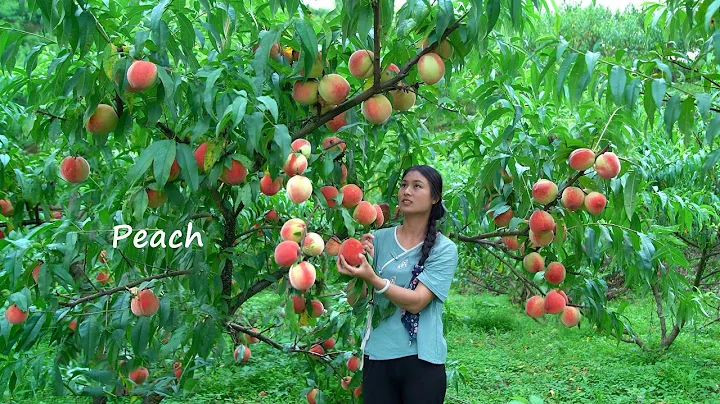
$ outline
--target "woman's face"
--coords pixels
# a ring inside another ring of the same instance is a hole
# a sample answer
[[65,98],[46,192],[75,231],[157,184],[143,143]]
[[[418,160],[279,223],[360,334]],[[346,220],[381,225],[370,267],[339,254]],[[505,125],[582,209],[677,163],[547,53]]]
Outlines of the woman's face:
[[400,211],[406,214],[429,214],[433,204],[437,201],[432,198],[430,185],[426,178],[417,171],[410,171],[401,181],[398,193],[398,204]]

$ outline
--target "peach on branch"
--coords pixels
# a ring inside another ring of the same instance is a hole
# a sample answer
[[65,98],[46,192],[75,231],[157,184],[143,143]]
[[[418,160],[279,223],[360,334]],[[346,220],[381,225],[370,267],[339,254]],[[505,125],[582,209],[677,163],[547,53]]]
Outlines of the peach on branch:
[[128,378],[134,382],[136,384],[140,384],[144,383],[149,376],[149,372],[147,368],[141,366],[135,369],[129,373]]
[[268,220],[275,222],[279,221],[279,217],[277,211],[273,209],[272,209],[266,213],[265,216]]
[[5,313],[5,318],[10,324],[15,325],[21,324],[28,318],[29,312],[26,312],[20,309],[16,304],[11,304],[8,308]]
[[311,354],[311,358],[316,359],[314,360],[319,360],[321,356],[325,355],[325,351],[323,347],[319,344],[315,344],[308,350]]
[[350,376],[346,376],[341,379],[341,386],[344,390],[348,390],[349,388],[349,386],[352,380],[352,377]]
[[100,271],[96,276],[96,280],[101,284],[104,285],[108,283],[109,281],[109,277],[110,277],[109,273]]
[[424,83],[432,85],[441,80],[445,73],[445,67],[444,62],[438,54],[434,53],[428,53],[419,58],[418,65],[418,74]]
[[135,60],[127,70],[127,80],[128,84],[133,90],[133,92],[142,91],[151,88],[156,83],[158,76],[157,65],[151,62],[142,60]]
[[194,156],[198,167],[201,172],[205,172],[204,166],[205,158],[209,144],[209,143],[205,142],[205,143],[200,144],[194,152]]
[[288,177],[293,177],[293,176],[302,174],[307,167],[308,166],[308,162],[305,156],[302,154],[291,152],[288,156],[283,166],[283,170]]
[[504,183],[507,184],[511,182],[512,182],[513,178],[514,177],[505,170],[506,169],[501,169],[501,177]]
[[592,167],[595,162],[595,153],[591,149],[585,148],[581,148],[575,150],[571,152],[568,158],[568,163],[572,169],[582,171]]
[[542,317],[545,313],[544,306],[544,300],[542,296],[536,295],[528,299],[525,306],[525,311],[527,315],[533,318],[538,318]]
[[250,348],[244,345],[238,345],[235,350],[234,353],[234,358],[236,362],[246,362],[250,360],[251,354]]
[[[408,87],[401,89],[389,91],[392,99],[392,106],[395,110],[400,111],[405,111],[410,109],[415,104],[416,100],[416,94],[414,90]],[[399,84],[400,85],[404,84],[401,81]]]
[[306,229],[306,224],[302,219],[296,218],[291,218],[283,224],[280,231],[280,235],[283,240],[290,240],[296,242],[298,245],[302,240],[303,236]]
[[399,67],[393,63],[389,65],[382,71],[381,76],[381,83],[390,80],[396,76],[400,71]]
[[99,104],[86,123],[86,129],[90,132],[97,135],[106,135],[115,130],[119,120],[117,115],[113,107],[107,104]]
[[348,208],[352,208],[358,205],[362,200],[363,196],[363,192],[357,185],[353,184],[349,184],[344,186],[340,189],[340,193],[343,195],[341,203],[343,207]]
[[553,241],[554,237],[553,231],[549,231],[540,233],[536,233],[530,230],[528,234],[531,244],[535,247],[541,247],[549,245]]
[[292,93],[292,98],[297,102],[304,105],[311,105],[317,103],[318,99],[318,82],[315,80],[309,80],[305,82],[299,81],[295,82]]
[[342,127],[347,125],[348,123],[346,117],[346,111],[343,112],[337,115],[332,119],[326,123],[327,128],[331,130],[332,132],[336,132]]
[[377,212],[371,203],[367,201],[361,201],[355,208],[353,215],[353,219],[359,223],[365,226],[369,226],[376,220],[377,216]]
[[286,186],[287,194],[290,200],[296,203],[301,203],[305,201],[309,198],[312,193],[312,183],[308,178],[301,175],[296,175],[289,179]]
[[[512,209],[508,209],[508,210],[500,214],[496,217],[493,220],[496,226],[499,227],[504,227],[508,226],[513,216],[513,212]],[[491,213],[493,212],[488,212]]]
[[350,92],[350,86],[347,80],[342,76],[333,73],[323,76],[318,85],[318,92],[326,104],[335,105],[342,103],[346,99]]
[[[445,59],[449,59],[453,56],[454,49],[448,40],[442,40],[436,47],[434,50],[440,56]],[[429,38],[426,37],[422,45],[422,50],[428,47]]]
[[551,202],[556,199],[558,193],[558,189],[557,185],[553,182],[549,180],[545,179],[540,179],[533,185],[532,190],[532,195],[535,200],[539,203],[545,205]]
[[328,350],[334,348],[334,347],[336,343],[335,339],[332,337],[322,343],[323,348]]
[[320,190],[326,201],[329,208],[333,208],[337,206],[337,202],[335,200],[339,192],[334,186],[323,186]]
[[545,267],[544,259],[538,252],[532,252],[524,257],[523,262],[524,267],[528,272],[535,273],[542,271]]
[[581,318],[581,314],[578,308],[571,306],[566,306],[563,310],[560,318],[563,325],[567,327],[573,327],[579,324]]
[[[322,58],[322,54],[318,52],[317,58],[314,61],[309,74],[308,73],[308,78],[321,78],[323,70]],[[302,67],[299,73],[304,76],[305,74],[305,69],[306,68]],[[294,62],[298,60],[291,56]],[[291,51],[291,54],[296,52],[295,51]],[[297,57],[299,57],[299,53],[298,55]]]
[[563,264],[559,262],[551,262],[548,266],[545,272],[544,277],[549,283],[556,285],[560,284],[565,278],[566,274],[566,270]]
[[179,176],[180,172],[180,167],[178,162],[175,158],[171,166],[169,175],[168,180],[168,182],[172,182],[176,180]]
[[556,225],[555,221],[551,214],[546,211],[542,210],[535,210],[531,216],[530,215],[529,224],[530,230],[537,234],[555,230]]
[[363,254],[365,252],[359,240],[353,238],[349,238],[343,242],[340,247],[339,253],[345,260],[348,264],[352,266],[356,266],[360,265],[361,261],[359,254]]
[[563,192],[561,198],[561,202],[562,206],[563,206],[571,211],[575,211],[584,205],[585,194],[581,189],[577,187],[567,187]]
[[300,295],[294,294],[291,296],[293,303],[293,309],[296,314],[299,314],[306,310],[306,306],[305,299]]
[[[259,342],[259,339],[249,334],[244,334],[244,338],[247,344],[251,344]],[[255,333],[259,333],[258,329],[256,328],[252,328],[251,331],[253,331]]]
[[303,242],[302,251],[305,254],[309,256],[316,256],[321,255],[325,247],[325,242],[319,234],[312,232],[308,232],[305,237]]
[[374,71],[374,52],[367,50],[358,50],[351,55],[348,64],[350,74],[357,78],[364,79],[371,77]]
[[8,199],[3,199],[5,200],[0,200],[0,205],[1,213],[5,216],[12,216],[14,213],[14,208],[10,200]]
[[306,261],[303,261],[299,263],[291,266],[288,274],[291,285],[296,289],[303,293],[315,283],[316,277],[316,271],[313,265]]
[[605,207],[607,202],[606,197],[602,193],[596,192],[590,192],[585,198],[584,203],[585,209],[591,214],[595,216],[600,215],[603,211]]
[[618,157],[615,153],[611,152],[605,152],[597,157],[595,161],[595,169],[598,175],[603,178],[610,179],[616,177],[619,173],[621,169],[620,161]]
[[224,165],[219,179],[224,183],[230,185],[237,185],[243,182],[247,176],[248,170],[240,161],[236,160],[232,160],[230,169]]
[[260,183],[260,191],[264,194],[268,196],[272,196],[278,193],[283,186],[283,181],[282,177],[278,176],[273,180],[268,171],[265,171],[265,175],[261,178]]
[[311,304],[311,308],[310,317],[316,318],[323,314],[324,308],[324,306],[321,301],[315,299],[310,302]]
[[337,237],[333,236],[327,241],[325,251],[327,255],[332,256],[336,256],[340,253],[341,242]]
[[76,157],[68,156],[63,159],[60,168],[60,173],[64,180],[74,184],[84,182],[89,176],[90,168],[87,160],[82,157]]
[[388,99],[383,94],[377,94],[367,100],[362,102],[361,111],[364,117],[370,122],[377,125],[380,125],[384,123],[390,118],[392,111],[392,105]]
[[308,140],[304,139],[295,139],[291,144],[291,149],[293,152],[300,153],[307,158],[309,158],[311,153],[311,144]]
[[298,243],[294,241],[290,240],[286,240],[279,243],[276,247],[274,251],[274,257],[275,261],[279,266],[284,267],[289,267],[296,262],[300,255],[300,247]]
[[322,142],[322,146],[325,151],[329,152],[333,151],[344,152],[346,148],[346,144],[342,139],[335,137],[325,137]]
[[511,250],[518,250],[519,246],[517,236],[504,236],[503,238],[503,242],[506,247],[507,248]]
[[73,319],[68,324],[68,328],[73,332],[76,330],[77,326],[77,320]]
[[386,222],[390,219],[390,215],[389,211],[390,209],[388,204],[386,203],[381,203],[379,205],[383,213],[385,223]]
[[374,207],[376,211],[376,215],[375,226],[378,228],[382,227],[384,223],[384,215],[380,205],[374,203],[373,207]]
[[359,369],[360,362],[360,358],[356,356],[351,356],[346,362],[346,366],[349,371],[354,373],[355,372]]
[[566,306],[566,302],[565,297],[556,290],[551,290],[546,296],[544,302],[544,308],[546,313],[553,314],[557,314],[561,312]]
[[[131,311],[137,316],[141,316],[148,317],[154,315],[159,310],[160,304],[159,300],[151,289],[144,289],[136,293],[131,302]],[[131,291],[136,292],[138,288],[132,288]]]
[[162,205],[168,200],[168,195],[163,192],[158,191],[151,189],[146,189],[148,200],[148,207],[155,208]]
[[314,388],[307,392],[306,397],[308,404],[317,404],[317,395],[319,391],[317,388]]
[[32,276],[36,284],[37,283],[39,282],[39,273],[42,266],[42,262],[36,265],[32,272]]

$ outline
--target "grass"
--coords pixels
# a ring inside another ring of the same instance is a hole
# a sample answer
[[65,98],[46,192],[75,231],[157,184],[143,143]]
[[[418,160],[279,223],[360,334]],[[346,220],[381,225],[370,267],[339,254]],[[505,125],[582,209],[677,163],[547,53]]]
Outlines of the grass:
[[[516,398],[523,400],[536,396],[532,402],[557,403],[649,403],[666,404],[718,402],[720,398],[720,341],[717,337],[720,327],[716,324],[699,331],[687,327],[680,335],[669,351],[659,356],[641,351],[637,346],[616,341],[608,336],[600,334],[584,320],[579,328],[568,329],[559,323],[557,316],[548,316],[539,323],[528,317],[517,307],[511,305],[506,296],[474,295],[459,295],[453,291],[446,304],[445,332],[448,345],[448,370],[457,370],[464,375],[465,381],[448,387],[446,403],[507,403]],[[194,374],[198,385],[185,397],[167,398],[162,403],[305,403],[302,391],[307,388],[313,369],[305,356],[285,354],[264,344],[253,344],[251,363],[237,367],[224,360],[205,371],[199,370]],[[642,299],[626,311],[634,327],[649,344],[658,344],[659,326],[652,299]],[[342,390],[337,379],[320,376],[316,378],[330,403],[350,403],[349,392]],[[245,316],[262,315],[263,307],[279,304],[279,297],[268,293],[250,302],[245,308]],[[90,400],[58,399],[48,393],[35,398],[31,402],[59,404],[85,402]],[[127,398],[110,402],[131,402]],[[337,349],[348,349],[339,342]],[[322,366],[316,370],[322,375]]]

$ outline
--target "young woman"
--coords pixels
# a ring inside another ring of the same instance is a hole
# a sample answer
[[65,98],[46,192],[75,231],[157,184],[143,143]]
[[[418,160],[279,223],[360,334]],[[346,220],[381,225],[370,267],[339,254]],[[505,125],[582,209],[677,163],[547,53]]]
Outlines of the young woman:
[[364,402],[373,404],[394,403],[443,403],[447,386],[445,370],[447,347],[443,333],[442,312],[458,262],[457,246],[449,239],[437,231],[436,223],[445,213],[442,201],[442,177],[434,168],[424,165],[409,167],[403,174],[398,193],[399,208],[403,215],[403,223],[395,227],[383,229],[362,236],[361,241],[366,252],[374,257],[375,270],[368,262],[364,254],[360,254],[361,264],[357,267],[350,266],[341,255],[337,259],[337,268],[340,272],[363,280],[374,288],[373,303],[369,316],[372,317],[373,306],[380,306],[384,298],[397,307],[392,315],[382,321],[373,329],[370,318],[363,343],[363,388]]

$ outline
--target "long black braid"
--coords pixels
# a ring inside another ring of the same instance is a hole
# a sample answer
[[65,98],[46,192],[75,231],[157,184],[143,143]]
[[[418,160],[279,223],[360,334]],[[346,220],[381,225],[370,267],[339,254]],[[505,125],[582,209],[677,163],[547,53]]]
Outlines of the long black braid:
[[431,250],[435,243],[437,236],[437,231],[436,222],[444,216],[445,212],[442,203],[442,192],[443,184],[442,177],[438,171],[431,167],[426,165],[415,165],[405,170],[402,177],[404,178],[410,171],[417,171],[428,180],[432,198],[438,200],[432,207],[428,221],[427,230],[425,238],[421,248],[421,257],[417,265],[423,266],[429,255]]

